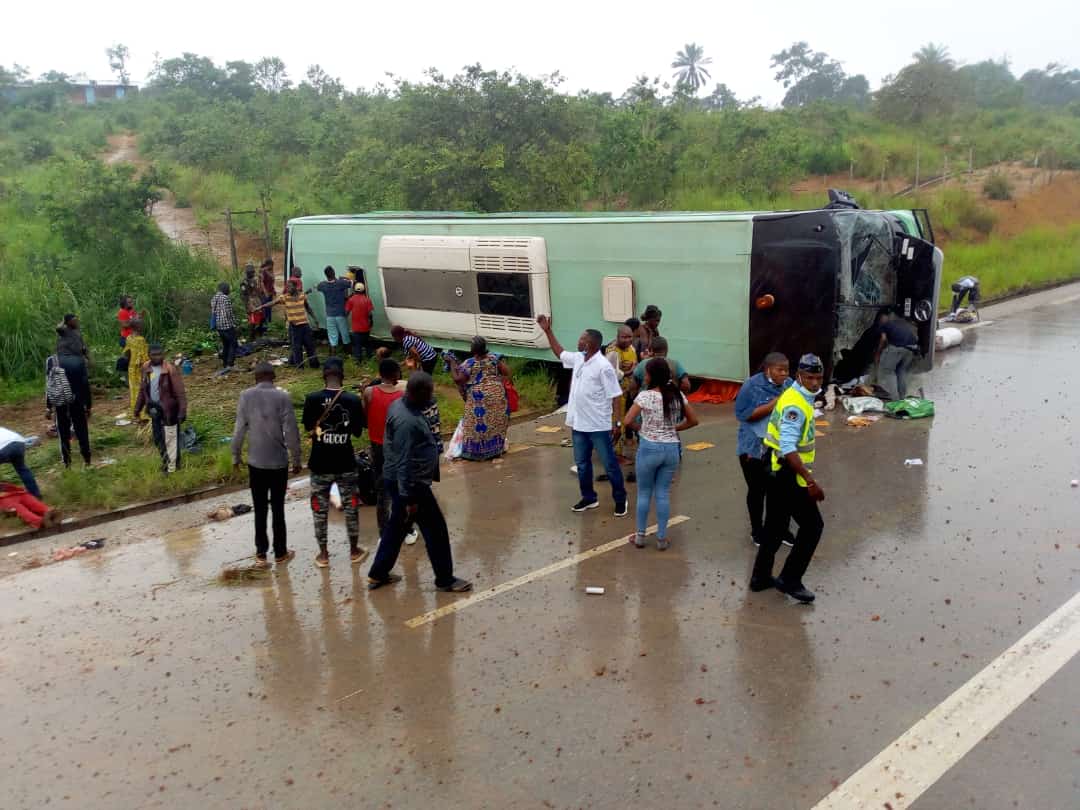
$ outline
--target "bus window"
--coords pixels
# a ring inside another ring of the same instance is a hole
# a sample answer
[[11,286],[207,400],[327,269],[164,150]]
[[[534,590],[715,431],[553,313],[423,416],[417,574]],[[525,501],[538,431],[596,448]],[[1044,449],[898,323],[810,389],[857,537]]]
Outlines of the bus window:
[[533,317],[530,286],[530,275],[522,273],[476,273],[476,279],[480,314],[524,318]]

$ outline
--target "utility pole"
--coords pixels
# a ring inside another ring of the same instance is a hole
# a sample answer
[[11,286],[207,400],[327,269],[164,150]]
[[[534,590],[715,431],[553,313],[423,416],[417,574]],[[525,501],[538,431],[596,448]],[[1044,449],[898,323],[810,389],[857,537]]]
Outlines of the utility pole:
[[239,266],[235,243],[232,215],[231,209],[227,209],[224,213],[226,218],[227,232],[229,243],[232,269],[234,273],[239,272]]

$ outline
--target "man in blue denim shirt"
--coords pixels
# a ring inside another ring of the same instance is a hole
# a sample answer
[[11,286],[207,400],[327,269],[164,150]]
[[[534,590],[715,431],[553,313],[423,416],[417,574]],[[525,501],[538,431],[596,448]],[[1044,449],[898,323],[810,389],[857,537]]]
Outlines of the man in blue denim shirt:
[[[748,488],[746,500],[751,524],[751,538],[755,545],[760,545],[764,527],[765,496],[770,472],[764,454],[763,442],[769,418],[780,394],[793,383],[789,376],[789,362],[786,356],[777,351],[767,355],[763,363],[763,371],[753,375],[744,382],[735,401],[735,413],[739,423],[737,445],[738,459]],[[783,542],[791,546],[790,537]]]

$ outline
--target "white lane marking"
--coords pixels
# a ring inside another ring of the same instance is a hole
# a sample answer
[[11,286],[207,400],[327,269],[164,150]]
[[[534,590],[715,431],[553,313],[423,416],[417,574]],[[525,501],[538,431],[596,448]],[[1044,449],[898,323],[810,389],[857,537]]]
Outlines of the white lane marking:
[[[405,623],[408,628],[415,628],[527,584],[543,577],[614,549],[627,545],[632,535],[626,535],[596,547],[564,559],[449,604],[407,620]],[[668,523],[669,527],[688,521],[690,517],[683,515],[677,515],[670,518]],[[646,530],[646,534],[653,535],[658,527],[653,525]]]
[[891,806],[895,810],[909,807],[944,774],[1080,651],[1080,596],[1079,592],[957,690],[879,754],[814,806],[813,810],[849,810],[855,808]]

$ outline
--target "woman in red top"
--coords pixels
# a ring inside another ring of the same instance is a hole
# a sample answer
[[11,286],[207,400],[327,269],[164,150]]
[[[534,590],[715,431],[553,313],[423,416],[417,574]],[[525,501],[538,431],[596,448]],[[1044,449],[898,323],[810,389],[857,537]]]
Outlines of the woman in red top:
[[354,288],[355,293],[346,300],[345,310],[351,317],[351,327],[352,349],[353,358],[358,364],[363,362],[365,354],[371,355],[368,345],[372,322],[373,303],[367,293],[364,283],[357,283]]
[[119,298],[119,310],[117,314],[117,319],[120,325],[120,344],[121,348],[125,347],[127,338],[132,333],[131,321],[139,319],[134,307],[134,299],[130,296],[124,295]]
[[363,392],[363,399],[367,422],[368,433],[371,444],[372,463],[377,495],[377,522],[381,532],[389,515],[389,505],[384,496],[383,475],[384,460],[383,445],[387,415],[390,405],[404,395],[405,385],[401,380],[401,370],[399,364],[391,358],[386,358],[379,363],[379,378],[373,381]]

